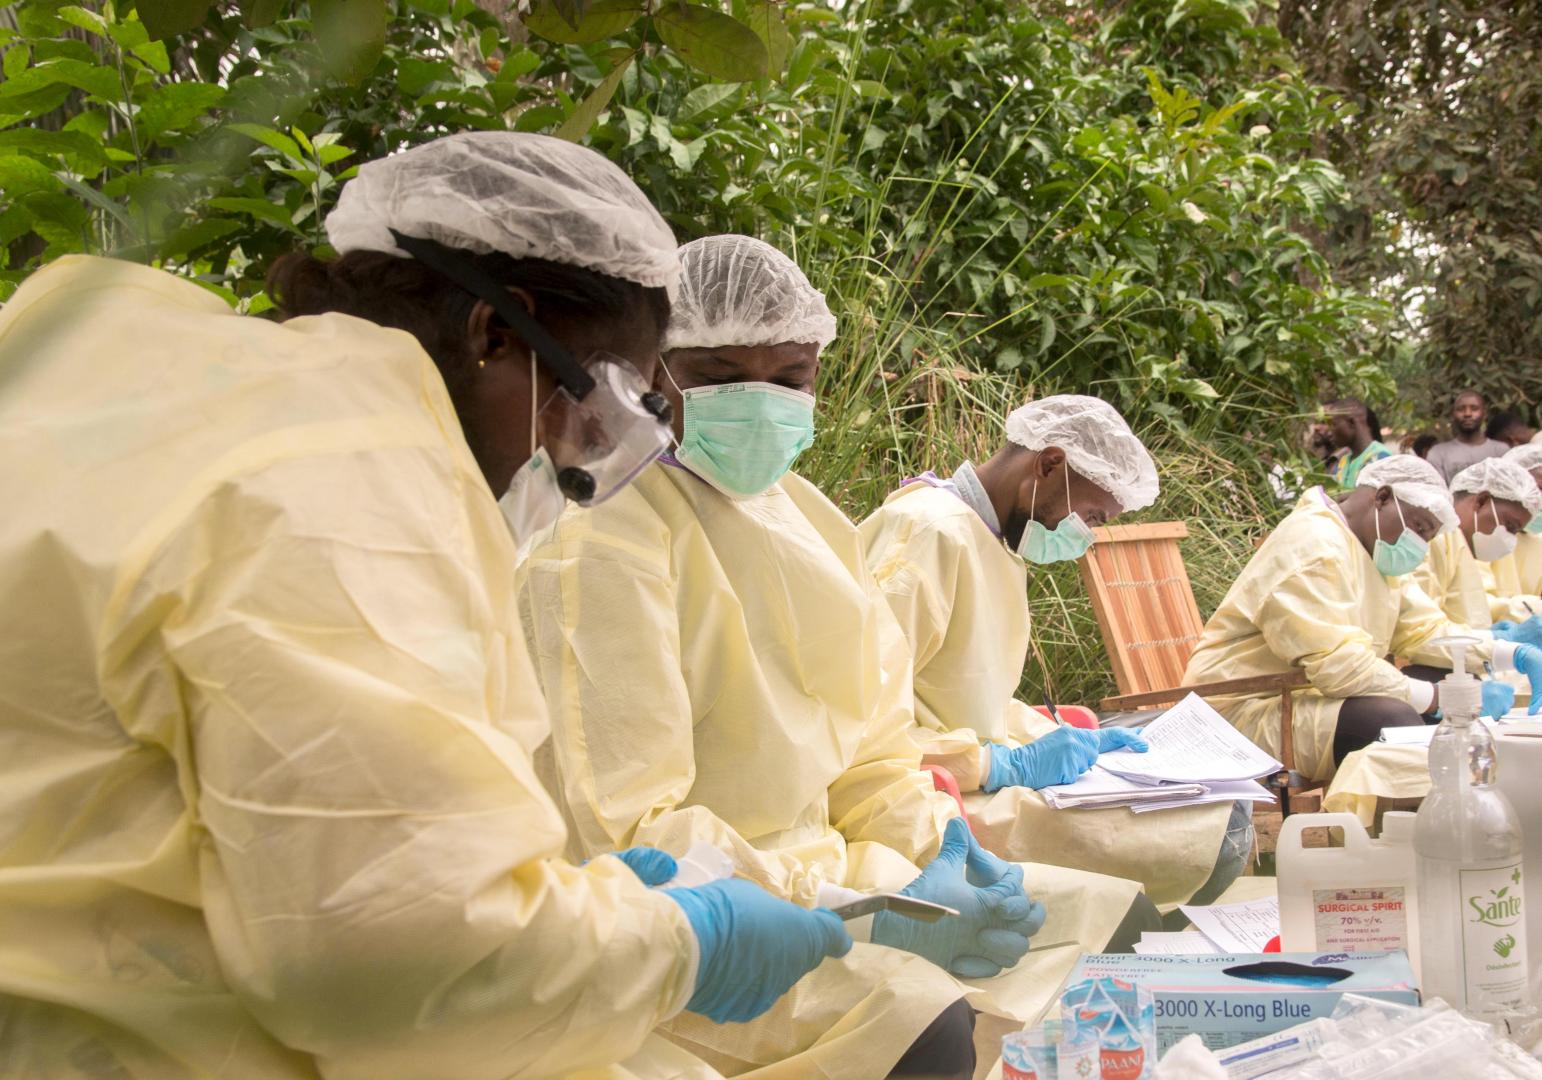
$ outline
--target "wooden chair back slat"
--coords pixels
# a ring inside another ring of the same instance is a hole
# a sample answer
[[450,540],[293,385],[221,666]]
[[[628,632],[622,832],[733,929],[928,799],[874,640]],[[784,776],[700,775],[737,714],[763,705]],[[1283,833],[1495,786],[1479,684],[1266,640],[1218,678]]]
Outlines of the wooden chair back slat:
[[1121,695],[1153,691],[1179,685],[1203,626],[1178,544],[1189,533],[1183,521],[1094,528],[1095,545],[1079,564],[1107,648]]

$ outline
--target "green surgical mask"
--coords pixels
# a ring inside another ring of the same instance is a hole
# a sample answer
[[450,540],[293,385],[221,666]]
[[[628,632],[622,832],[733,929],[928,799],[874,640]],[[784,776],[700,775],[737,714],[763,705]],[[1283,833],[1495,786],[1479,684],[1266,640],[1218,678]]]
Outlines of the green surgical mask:
[[718,490],[736,499],[762,494],[786,474],[800,453],[811,445],[814,437],[813,413],[815,400],[812,395],[769,383],[747,382],[694,388],[683,390],[683,438],[674,456],[683,465]]
[[1401,577],[1414,571],[1424,562],[1428,552],[1428,543],[1406,526],[1400,504],[1394,496],[1393,501],[1403,528],[1395,543],[1389,544],[1380,538],[1380,513],[1375,514],[1378,537],[1375,544],[1374,559],[1377,570],[1385,577]]
[[1542,535],[1542,512],[1538,512],[1528,523],[1524,530],[1529,534],[1538,535]]
[[[1044,565],[1065,561],[1074,561],[1084,556],[1093,544],[1094,535],[1078,512],[1073,510],[1051,530],[1031,518],[1017,547],[1017,554],[1033,564]],[[1030,516],[1035,510],[1037,484],[1036,480],[1030,502]],[[1068,507],[1070,502],[1069,471],[1067,466],[1065,474]]]

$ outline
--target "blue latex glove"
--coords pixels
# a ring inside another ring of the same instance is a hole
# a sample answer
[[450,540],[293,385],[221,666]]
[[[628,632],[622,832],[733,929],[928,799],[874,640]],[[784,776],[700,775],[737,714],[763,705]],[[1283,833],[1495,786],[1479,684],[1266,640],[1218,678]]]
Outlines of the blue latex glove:
[[1536,715],[1542,708],[1542,649],[1529,645],[1522,644],[1515,650],[1514,661],[1517,670],[1526,675],[1530,684],[1530,702],[1527,715]]
[[1143,753],[1149,746],[1137,731],[1124,728],[1111,728],[1094,731],[1063,725],[1022,748],[990,744],[990,771],[980,788],[989,793],[1008,786],[1039,788],[1073,782],[1093,765],[1101,752],[1128,747]]
[[679,870],[676,861],[669,853],[655,848],[638,846],[612,853],[630,868],[643,884],[651,888],[665,884],[674,878]]
[[1535,615],[1518,624],[1508,620],[1502,620],[1493,624],[1491,628],[1496,639],[1520,643],[1536,647],[1542,647],[1542,615]]
[[962,817],[948,823],[939,853],[916,880],[902,890],[902,894],[952,907],[961,914],[928,924],[887,911],[874,915],[871,941],[921,955],[960,977],[989,977],[1015,965],[1028,950],[1030,937],[1042,927],[1045,917],[1044,905],[1030,901],[1024,890],[1022,868],[1003,861],[978,847]]
[[773,896],[747,880],[730,879],[692,888],[664,889],[663,893],[682,907],[698,940],[700,956],[695,991],[686,1008],[718,1023],[747,1022],[767,1011],[784,992],[827,957],[845,956],[853,942],[839,917],[827,909],[805,909]]
[[1513,706],[1516,695],[1515,689],[1509,685],[1493,680],[1484,680],[1481,685],[1482,700],[1481,715],[1493,719],[1500,719]]

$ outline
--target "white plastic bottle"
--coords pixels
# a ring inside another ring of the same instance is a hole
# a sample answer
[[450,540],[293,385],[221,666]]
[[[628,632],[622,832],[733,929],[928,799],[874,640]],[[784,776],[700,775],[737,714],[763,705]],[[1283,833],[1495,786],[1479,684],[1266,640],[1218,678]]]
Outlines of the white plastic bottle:
[[1414,839],[1420,907],[1421,988],[1425,996],[1438,996],[1470,1016],[1501,1023],[1529,1011],[1527,951],[1521,828],[1513,807],[1495,785],[1496,758],[1493,740],[1486,726],[1475,722],[1481,707],[1480,683],[1465,671],[1465,647],[1471,638],[1436,643],[1451,645],[1454,671],[1440,685],[1439,703],[1444,717],[1433,737],[1429,754],[1432,788],[1417,814]]
[[[1282,952],[1360,952],[1406,950],[1416,971],[1419,963],[1418,908],[1413,840],[1415,814],[1407,812],[1386,813],[1380,838],[1372,840],[1352,813],[1295,814],[1284,821],[1276,845]],[[1344,847],[1308,848],[1301,843],[1304,829],[1342,827]]]

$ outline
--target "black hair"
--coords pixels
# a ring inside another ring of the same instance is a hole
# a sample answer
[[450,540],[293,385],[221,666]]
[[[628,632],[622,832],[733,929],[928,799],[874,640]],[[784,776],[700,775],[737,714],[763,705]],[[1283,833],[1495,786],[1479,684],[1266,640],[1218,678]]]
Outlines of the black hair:
[[1485,431],[1486,437],[1490,439],[1502,441],[1504,434],[1514,428],[1530,428],[1523,417],[1516,412],[1505,410],[1500,410],[1493,413],[1488,420]]
[[1430,449],[1439,442],[1439,438],[1435,434],[1424,432],[1415,437],[1412,443],[1412,449],[1415,455],[1422,459],[1427,458]]
[[[480,357],[474,357],[465,332],[476,298],[415,259],[374,251],[353,251],[328,261],[298,252],[278,258],[267,275],[267,290],[283,318],[337,312],[409,332],[418,340],[439,369],[457,406]],[[548,329],[600,320],[623,320],[649,313],[661,333],[669,318],[668,292],[580,267],[534,258],[517,258],[501,253],[476,254],[446,247],[506,287],[524,289],[535,299],[537,320]]]

